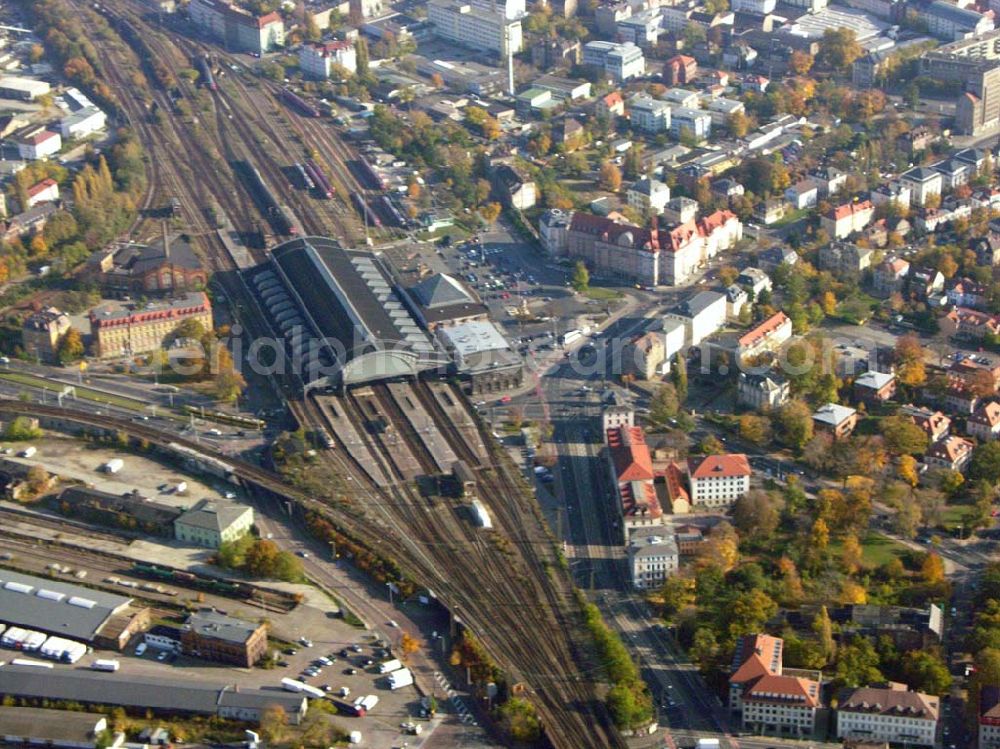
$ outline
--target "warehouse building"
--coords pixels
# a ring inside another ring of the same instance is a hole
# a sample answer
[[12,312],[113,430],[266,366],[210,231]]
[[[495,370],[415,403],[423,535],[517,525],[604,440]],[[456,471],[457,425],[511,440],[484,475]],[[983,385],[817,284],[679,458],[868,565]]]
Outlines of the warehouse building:
[[133,678],[121,674],[82,670],[54,670],[8,664],[0,667],[0,696],[31,701],[64,701],[96,706],[106,705],[152,711],[157,714],[207,715],[257,723],[264,711],[275,706],[284,710],[290,723],[297,725],[306,714],[307,702],[303,696],[276,689],[255,689],[226,685],[203,684],[191,681]]
[[251,270],[250,281],[270,315],[274,328],[285,336],[292,365],[299,372],[306,388],[339,388],[407,376],[446,367],[449,360],[434,345],[405,306],[379,253],[345,249],[332,238],[304,237],[291,240],[274,248],[269,261]]
[[5,75],[0,77],[0,98],[32,101],[49,93],[51,89],[47,82],[29,78]]
[[19,627],[94,645],[119,649],[125,645],[134,633],[147,627],[149,622],[149,610],[132,608],[132,599],[125,597],[62,582],[0,569],[0,622],[12,627]]
[[[0,707],[0,744],[19,745],[36,745],[69,749],[92,749],[97,746],[103,732],[108,730],[107,717],[101,714],[49,709],[18,707]],[[102,742],[103,749],[116,749],[125,742],[126,736],[120,732],[111,737],[110,743]]]

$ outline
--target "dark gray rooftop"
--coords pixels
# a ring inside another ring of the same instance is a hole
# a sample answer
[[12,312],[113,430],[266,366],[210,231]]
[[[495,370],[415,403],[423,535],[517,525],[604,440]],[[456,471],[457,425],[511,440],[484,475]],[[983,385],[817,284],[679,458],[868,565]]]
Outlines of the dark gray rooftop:
[[110,617],[126,607],[133,599],[79,586],[6,570],[0,570],[0,622],[85,642],[91,642]]
[[194,632],[203,637],[218,639],[238,644],[244,644],[260,626],[259,624],[228,616],[210,609],[202,609],[191,614],[185,624],[185,629]]
[[221,533],[247,512],[251,508],[247,506],[221,500],[202,499],[189,510],[176,519],[175,523],[179,523],[188,526],[206,529]]
[[230,685],[206,684],[190,681],[132,678],[119,674],[82,670],[44,669],[28,666],[0,665],[0,694],[44,699],[74,701],[86,704],[99,704],[142,707],[157,711],[209,714],[214,715],[220,708],[233,707],[263,708],[272,705],[281,706],[290,714],[299,712],[304,697],[277,689],[271,690],[240,688],[239,693]]

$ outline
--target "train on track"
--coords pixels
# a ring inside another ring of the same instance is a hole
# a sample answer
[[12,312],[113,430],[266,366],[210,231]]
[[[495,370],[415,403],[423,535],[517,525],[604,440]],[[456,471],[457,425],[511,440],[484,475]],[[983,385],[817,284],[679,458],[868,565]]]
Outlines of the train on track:
[[237,426],[260,430],[267,426],[266,421],[260,419],[240,416],[219,411],[206,411],[200,408],[187,404],[182,407],[184,411],[204,419]]
[[386,190],[387,186],[383,178],[379,175],[377,171],[364,157],[359,155],[356,162],[358,170],[363,181],[367,183],[367,187],[379,190]]
[[298,174],[304,189],[312,191],[315,187],[315,182],[302,163],[295,163],[295,169]]
[[262,213],[266,215],[277,233],[283,235],[296,235],[301,233],[300,224],[288,206],[280,203],[261,175],[259,171],[248,162],[244,161],[238,161],[233,165],[247,187]]
[[217,84],[213,75],[211,62],[206,54],[197,58],[197,66],[201,74],[203,85],[211,91],[217,91]]
[[305,164],[306,173],[310,176],[313,181],[320,196],[324,197],[328,199],[333,197],[334,193],[334,189],[326,174],[316,161],[310,159]]
[[292,610],[296,604],[293,596],[279,591],[262,590],[251,584],[242,582],[225,580],[194,574],[186,571],[145,563],[137,562],[132,565],[130,572],[134,576],[149,579],[173,582],[178,585],[200,589],[210,593],[240,599],[255,599],[267,602],[271,606],[285,610]]
[[363,196],[360,192],[355,191],[351,193],[351,199],[359,213],[368,226],[379,227],[383,224],[377,215],[371,208]]
[[406,220],[388,195],[383,194],[376,199],[376,203],[383,217],[389,225],[401,228],[404,228],[408,225]]
[[313,118],[317,118],[321,116],[320,111],[313,105],[289,89],[284,87],[281,91],[281,96],[282,100],[302,116]]

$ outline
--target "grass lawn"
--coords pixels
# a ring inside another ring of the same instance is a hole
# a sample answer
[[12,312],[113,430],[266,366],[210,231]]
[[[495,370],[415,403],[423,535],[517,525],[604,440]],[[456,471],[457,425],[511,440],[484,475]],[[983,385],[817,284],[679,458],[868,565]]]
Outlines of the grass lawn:
[[974,513],[974,508],[969,505],[962,504],[947,505],[942,513],[940,526],[945,528],[950,529],[963,524],[969,516]]
[[786,214],[782,219],[772,224],[772,228],[777,228],[789,225],[809,215],[811,208],[805,208],[801,209],[798,209]]
[[[76,397],[86,400],[103,403],[140,413],[148,413],[148,404],[139,400],[90,389],[84,386],[72,385],[75,389]],[[34,388],[42,388],[54,393],[62,392],[63,387],[71,386],[26,374],[10,372],[0,372],[0,378],[12,382]],[[169,409],[159,409],[160,414],[169,418],[177,418],[184,421],[184,417],[170,413]]]
[[620,291],[602,287],[590,287],[582,294],[590,299],[597,301],[612,301],[621,299],[623,295]]
[[[867,567],[872,568],[882,565],[894,558],[899,558],[909,550],[906,546],[888,537],[876,532],[871,532],[861,539],[863,564]],[[840,557],[842,546],[840,541],[831,542],[829,549],[835,557]]]

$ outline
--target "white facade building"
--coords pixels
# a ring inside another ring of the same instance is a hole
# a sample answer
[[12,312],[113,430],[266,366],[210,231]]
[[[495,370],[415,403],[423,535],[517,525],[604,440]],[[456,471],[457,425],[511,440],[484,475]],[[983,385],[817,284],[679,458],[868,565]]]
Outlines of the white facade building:
[[681,107],[671,110],[671,132],[674,137],[679,139],[685,132],[696,139],[701,140],[708,138],[711,133],[712,119],[710,114],[701,110]]
[[731,8],[734,12],[740,12],[758,15],[766,15],[774,12],[777,0],[733,0]]
[[906,690],[905,685],[892,683],[888,688],[863,687],[853,691],[839,707],[837,713],[837,738],[887,742],[909,746],[936,746],[940,702],[938,697]]
[[601,69],[614,80],[620,83],[632,78],[641,76],[645,74],[645,59],[641,48],[631,42],[619,43],[604,41],[592,41],[583,46],[583,64]]
[[752,472],[746,455],[742,454],[709,455],[701,459],[690,459],[688,468],[691,491],[691,502],[693,506],[716,508],[729,506],[749,491]]
[[106,126],[106,114],[98,108],[92,106],[72,113],[60,120],[60,131],[62,138],[67,140],[85,137],[90,134],[104,130]]
[[704,291],[697,294],[674,310],[665,314],[664,321],[677,320],[685,325],[686,343],[692,346],[696,346],[707,337],[718,330],[725,324],[727,302],[725,294],[710,291]]
[[299,52],[299,62],[303,73],[308,77],[319,79],[329,78],[335,66],[339,66],[352,73],[356,73],[357,67],[356,49],[350,41],[333,41],[331,42],[302,45]]
[[508,18],[505,13],[458,0],[432,0],[428,5],[428,21],[434,25],[437,36],[469,48],[494,52],[503,58],[521,51],[523,47],[522,27],[520,18]]
[[631,185],[627,191],[627,199],[628,205],[641,212],[647,212],[654,215],[661,214],[666,204],[670,199],[670,189],[664,182],[651,178],[645,178]]
[[62,140],[59,133],[48,130],[42,125],[24,132],[20,133],[16,139],[19,158],[26,160],[38,160],[45,159],[59,152],[62,147]]
[[679,565],[679,554],[676,541],[666,527],[633,527],[629,532],[629,542],[627,550],[633,586],[638,590],[649,590],[662,586],[668,576],[677,570]]
[[634,129],[653,134],[669,131],[671,126],[671,107],[668,102],[657,99],[645,93],[640,93],[629,99],[628,104],[629,118]]

